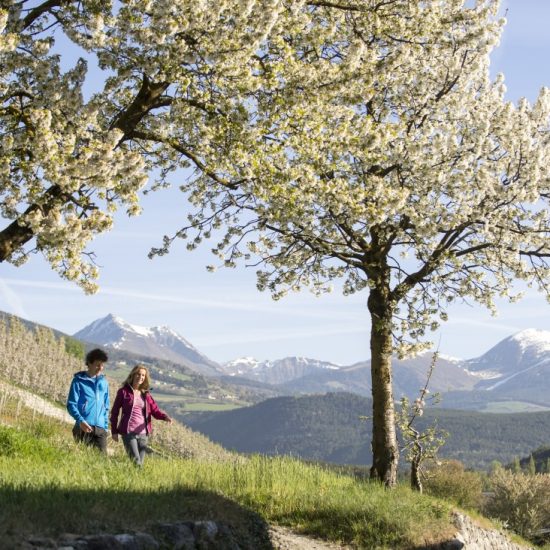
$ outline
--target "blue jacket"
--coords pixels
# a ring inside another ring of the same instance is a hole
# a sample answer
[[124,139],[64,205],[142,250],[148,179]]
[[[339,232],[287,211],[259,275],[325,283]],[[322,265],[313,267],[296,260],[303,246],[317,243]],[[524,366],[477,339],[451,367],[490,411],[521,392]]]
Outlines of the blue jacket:
[[108,426],[109,408],[109,389],[107,381],[103,373],[96,377],[89,377],[86,371],[80,371],[74,375],[69,392],[67,400],[67,409],[69,413],[75,420],[77,425],[84,420],[91,426],[95,426],[107,430]]

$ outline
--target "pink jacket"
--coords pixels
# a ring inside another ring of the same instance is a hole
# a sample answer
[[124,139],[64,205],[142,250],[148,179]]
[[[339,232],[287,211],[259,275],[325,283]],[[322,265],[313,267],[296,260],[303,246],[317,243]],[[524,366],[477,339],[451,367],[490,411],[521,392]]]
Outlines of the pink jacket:
[[[110,415],[111,431],[112,435],[119,434],[124,435],[128,433],[128,424],[130,419],[134,398],[133,388],[127,384],[118,390]],[[146,432],[149,435],[152,431],[152,417],[161,420],[165,420],[169,417],[164,412],[160,410],[150,393],[148,391],[143,392],[145,404]],[[122,413],[120,420],[118,418],[120,409]]]

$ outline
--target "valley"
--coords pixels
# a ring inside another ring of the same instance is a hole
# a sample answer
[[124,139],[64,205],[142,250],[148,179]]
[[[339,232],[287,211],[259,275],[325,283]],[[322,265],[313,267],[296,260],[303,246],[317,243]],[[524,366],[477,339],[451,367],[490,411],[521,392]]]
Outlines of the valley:
[[[173,334],[169,329],[156,331],[134,326],[110,314],[105,318],[92,323],[96,335],[102,334],[102,342],[80,341],[65,335],[70,341],[79,343],[82,350],[102,345],[110,355],[107,374],[115,388],[123,382],[132,366],[140,362],[150,369],[153,382],[152,392],[159,405],[175,418],[227,448],[247,453],[286,454],[324,462],[365,465],[370,461],[370,423],[359,420],[370,413],[369,361],[348,366],[299,357],[288,357],[280,360],[258,361],[247,356],[221,366],[204,356],[182,337]],[[428,408],[425,416],[417,422],[421,430],[433,422],[450,433],[440,455],[461,460],[469,467],[486,469],[494,459],[506,463],[550,442],[550,409],[547,371],[550,367],[549,333],[541,331],[525,331],[506,339],[478,359],[465,360],[443,357],[438,359],[430,389],[441,394],[441,402],[435,407]],[[411,359],[394,361],[396,398],[405,395],[412,399],[423,383],[432,354],[424,354]],[[141,350],[168,345],[166,340],[134,346],[141,339],[156,339],[160,333],[171,333],[180,350],[190,348],[195,362],[182,356],[176,359],[145,356]],[[197,364],[197,357],[216,372],[207,376]],[[36,326],[27,321],[25,327],[36,330]]]

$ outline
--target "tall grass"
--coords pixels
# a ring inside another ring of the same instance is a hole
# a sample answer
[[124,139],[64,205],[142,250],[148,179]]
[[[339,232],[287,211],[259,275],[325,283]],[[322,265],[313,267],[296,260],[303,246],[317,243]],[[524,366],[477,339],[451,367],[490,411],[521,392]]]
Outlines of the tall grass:
[[[142,469],[137,469],[122,453],[106,458],[93,450],[76,444],[68,437],[66,425],[29,419],[25,427],[0,426],[0,531],[11,533],[58,534],[62,532],[118,532],[129,529],[137,530],[155,522],[194,520],[216,520],[230,525],[242,540],[265,529],[266,522],[284,524],[304,533],[350,544],[360,548],[410,548],[438,540],[454,531],[449,522],[449,507],[440,501],[414,493],[404,486],[390,492],[378,484],[363,482],[342,474],[286,457],[255,456],[228,462],[148,456]],[[261,537],[247,547],[258,547]]]
[[[84,368],[82,360],[67,352],[64,339],[57,340],[51,330],[40,326],[34,330],[29,330],[14,316],[8,323],[0,318],[0,413],[5,401],[11,394],[20,394],[30,388],[35,393],[64,409],[66,398],[73,375]],[[167,424],[156,422],[155,427],[155,437],[156,445],[163,448],[164,452],[180,456],[224,460],[231,460],[232,454],[202,435],[177,422]],[[112,401],[119,385],[107,375],[110,387]],[[20,397],[16,401],[15,420],[19,417],[23,401]]]

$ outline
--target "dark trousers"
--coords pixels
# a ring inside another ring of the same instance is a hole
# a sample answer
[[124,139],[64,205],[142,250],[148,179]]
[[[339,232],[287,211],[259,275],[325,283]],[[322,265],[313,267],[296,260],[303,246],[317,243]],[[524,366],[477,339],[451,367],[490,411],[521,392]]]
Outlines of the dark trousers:
[[138,466],[142,466],[147,449],[148,438],[146,434],[141,435],[135,434],[123,434],[122,437],[125,449],[128,455]]
[[104,429],[96,426],[92,426],[92,432],[88,433],[82,431],[79,425],[75,425],[72,431],[75,441],[86,445],[95,447],[103,453],[107,454],[107,431]]

